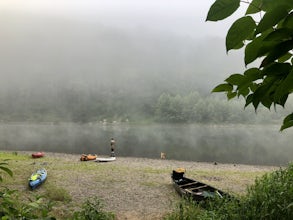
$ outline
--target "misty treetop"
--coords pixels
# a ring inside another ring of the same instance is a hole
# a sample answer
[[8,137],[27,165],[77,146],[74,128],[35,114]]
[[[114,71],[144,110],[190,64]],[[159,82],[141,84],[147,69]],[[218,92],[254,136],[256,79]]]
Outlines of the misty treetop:
[[[236,20],[231,26],[226,36],[226,48],[227,52],[233,49],[236,50],[245,47],[245,55],[244,62],[246,66],[249,64],[257,66],[248,69],[242,74],[237,73],[232,75],[225,80],[225,83],[221,84],[214,88],[213,92],[226,92],[228,99],[241,96],[246,100],[245,107],[251,104],[258,110],[260,104],[269,109],[273,106],[279,105],[284,107],[290,94],[293,92],[293,61],[292,57],[293,41],[293,0],[280,0],[276,1],[270,0],[216,0],[209,10],[206,20],[211,21],[216,21],[224,19],[230,16],[240,7],[240,3],[247,6],[247,8],[244,16]],[[293,112],[283,119],[281,130],[293,126]]]
[[84,123],[93,122],[95,123],[106,120],[109,122],[133,122],[137,123],[144,122],[175,123],[250,123],[261,122],[272,123],[279,122],[281,117],[288,113],[283,111],[275,112],[264,112],[262,108],[258,110],[257,119],[253,109],[244,112],[241,100],[236,100],[233,102],[227,103],[225,99],[215,94],[209,95],[195,91],[191,92],[183,92],[179,93],[165,92],[149,94],[138,94],[120,90],[114,90],[110,87],[99,90],[75,84],[74,87],[60,87],[49,90],[38,90],[38,93],[33,89],[14,88],[6,93],[0,93],[0,120],[3,122],[73,122]]
[[157,122],[178,123],[253,123],[258,122],[273,123],[281,118],[285,113],[267,112],[263,112],[264,108],[260,108],[258,114],[257,113],[258,119],[255,114],[252,108],[244,112],[242,107],[243,103],[239,100],[228,103],[223,99],[217,96],[207,96],[201,95],[197,92],[192,92],[185,95],[172,95],[167,93],[163,93],[158,99],[156,104],[155,109],[154,115]]

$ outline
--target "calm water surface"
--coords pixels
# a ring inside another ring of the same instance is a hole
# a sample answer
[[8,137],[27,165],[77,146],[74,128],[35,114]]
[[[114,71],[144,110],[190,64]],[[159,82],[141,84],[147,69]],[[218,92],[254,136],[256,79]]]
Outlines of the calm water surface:
[[65,124],[0,124],[0,149],[5,150],[19,150],[60,152],[69,153],[93,153],[107,155],[110,153],[110,137],[116,138],[116,156],[159,158],[161,152],[166,152],[168,159],[211,162],[215,161],[225,163],[233,163],[277,165],[284,165],[291,161],[293,157],[293,135],[290,129],[283,132],[279,132],[279,125],[269,125],[265,126],[255,125],[200,125],[196,124],[190,125],[164,125],[160,124],[144,125],[117,124],[112,125],[63,123]]

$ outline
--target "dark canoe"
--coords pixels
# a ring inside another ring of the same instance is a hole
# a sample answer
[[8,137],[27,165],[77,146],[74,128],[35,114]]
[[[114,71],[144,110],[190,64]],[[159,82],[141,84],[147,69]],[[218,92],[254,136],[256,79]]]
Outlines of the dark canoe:
[[183,174],[179,175],[174,170],[171,176],[174,188],[179,194],[180,195],[185,197],[189,197],[198,202],[211,198],[217,197],[222,198],[227,196],[230,197],[230,195],[216,188],[201,182],[191,179],[184,177]]

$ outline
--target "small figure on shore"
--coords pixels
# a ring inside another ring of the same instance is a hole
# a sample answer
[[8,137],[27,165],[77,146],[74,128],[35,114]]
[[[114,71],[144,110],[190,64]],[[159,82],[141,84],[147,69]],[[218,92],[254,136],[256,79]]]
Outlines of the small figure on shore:
[[114,154],[115,147],[115,143],[116,143],[114,139],[115,138],[111,138],[110,143],[111,153],[111,157],[115,157],[115,152]]

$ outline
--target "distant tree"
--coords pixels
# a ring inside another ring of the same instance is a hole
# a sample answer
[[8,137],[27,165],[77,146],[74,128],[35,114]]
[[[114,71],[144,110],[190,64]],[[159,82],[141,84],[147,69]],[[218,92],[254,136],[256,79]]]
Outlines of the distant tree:
[[196,121],[197,113],[197,112],[195,109],[196,104],[201,100],[201,96],[200,96],[199,92],[192,92],[187,95],[183,97],[183,114],[187,122],[192,122]]
[[[240,7],[240,3],[247,4],[247,9],[245,15],[234,22],[228,31],[226,38],[226,50],[245,48],[245,56],[244,61],[246,66],[259,59],[260,63],[255,67],[249,68],[242,74],[233,74],[228,77],[223,84],[216,86],[212,92],[225,92],[228,99],[243,96],[246,101],[245,107],[252,104],[256,111],[260,103],[269,109],[273,106],[280,105],[284,107],[288,97],[293,92],[293,70],[292,65],[293,61],[292,57],[293,41],[293,0],[216,0],[209,10],[206,21],[216,21],[224,19],[230,16]],[[293,126],[293,112],[284,118],[280,131]],[[255,13],[260,14],[255,17]]]
[[180,95],[172,96],[168,94],[164,93],[159,97],[156,107],[156,114],[158,121],[165,122],[186,122],[186,117],[183,110],[184,109],[183,100],[184,100]]

